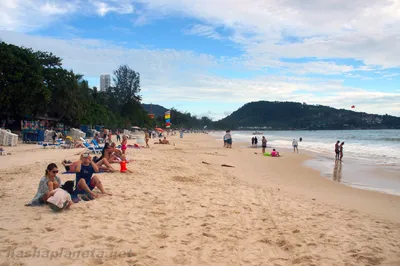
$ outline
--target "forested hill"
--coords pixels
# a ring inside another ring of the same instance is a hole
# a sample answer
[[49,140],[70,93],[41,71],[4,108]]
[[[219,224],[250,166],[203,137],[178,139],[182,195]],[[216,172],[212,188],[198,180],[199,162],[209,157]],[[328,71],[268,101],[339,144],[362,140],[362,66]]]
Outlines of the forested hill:
[[400,117],[396,117],[387,115],[377,115],[364,113],[341,109],[336,109],[331,107],[319,105],[308,105],[304,103],[288,102],[277,102],[259,101],[246,104],[230,115],[216,123],[232,129],[260,128],[267,129],[311,129],[315,130],[322,129],[400,129]]
[[145,103],[141,104],[142,108],[148,113],[151,114],[149,113],[155,114],[155,117],[164,116],[164,114],[168,109],[160,105],[154,104],[143,104]]

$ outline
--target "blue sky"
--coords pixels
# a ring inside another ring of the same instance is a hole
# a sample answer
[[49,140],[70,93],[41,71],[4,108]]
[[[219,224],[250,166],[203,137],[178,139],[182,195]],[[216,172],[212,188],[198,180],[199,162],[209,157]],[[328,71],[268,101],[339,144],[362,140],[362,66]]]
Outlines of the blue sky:
[[260,100],[297,101],[349,109],[354,104],[359,111],[400,116],[400,56],[398,52],[400,25],[400,1],[389,1],[357,0],[350,2],[343,0],[314,1],[313,5],[305,5],[300,1],[290,0],[283,2],[268,0],[263,1],[225,0],[182,1],[178,0],[96,0],[46,1],[0,0],[0,37],[3,41],[36,49],[50,51],[63,58],[64,66],[85,75],[91,86],[98,86],[100,73],[111,73],[121,64],[127,64],[141,74],[142,97],[145,103],[153,103],[219,119],[234,111],[247,102]]

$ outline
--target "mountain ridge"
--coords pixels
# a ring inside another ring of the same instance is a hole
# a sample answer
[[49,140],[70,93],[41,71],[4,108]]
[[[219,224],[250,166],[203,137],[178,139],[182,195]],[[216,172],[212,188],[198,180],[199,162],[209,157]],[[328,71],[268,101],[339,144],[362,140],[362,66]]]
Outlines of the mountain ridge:
[[318,130],[331,129],[400,129],[400,117],[385,115],[370,114],[363,112],[359,112],[320,105],[309,105],[305,103],[291,102],[282,102],[259,101],[247,103],[228,116],[216,122],[231,128],[259,128],[275,130],[292,129]]

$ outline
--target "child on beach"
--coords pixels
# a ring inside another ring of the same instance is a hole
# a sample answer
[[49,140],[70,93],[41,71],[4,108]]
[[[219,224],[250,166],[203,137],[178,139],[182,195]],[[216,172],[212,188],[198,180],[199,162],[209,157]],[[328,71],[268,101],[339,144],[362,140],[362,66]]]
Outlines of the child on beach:
[[127,147],[127,137],[125,134],[122,138],[121,148],[122,152],[122,154],[125,154]]
[[272,152],[271,151],[271,156],[274,157],[280,157],[279,151],[278,153],[274,148]]

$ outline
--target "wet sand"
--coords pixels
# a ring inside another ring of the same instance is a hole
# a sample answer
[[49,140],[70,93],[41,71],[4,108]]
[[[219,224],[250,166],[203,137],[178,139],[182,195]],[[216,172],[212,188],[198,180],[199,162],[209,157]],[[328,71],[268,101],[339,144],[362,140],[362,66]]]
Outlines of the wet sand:
[[[283,152],[283,158],[263,157],[260,150],[241,148],[226,149],[212,137],[201,134],[188,134],[182,139],[171,137],[172,145],[154,145],[149,149],[128,149],[128,156],[135,160],[127,165],[133,174],[109,173],[99,175],[106,189],[114,195],[87,202],[75,203],[70,210],[55,214],[47,207],[25,207],[24,203],[32,198],[46,166],[50,161],[60,164],[63,159],[76,159],[80,149],[64,150],[41,149],[32,145],[22,145],[14,148],[4,147],[13,155],[0,157],[0,199],[0,260],[8,265],[227,265],[400,265],[400,197],[381,193],[357,189],[321,178],[319,172],[303,165],[311,156]],[[60,175],[63,182],[74,179],[75,175]],[[53,254],[52,258],[43,255],[46,250]],[[223,164],[231,165],[235,168],[220,166]]]
[[312,159],[305,162],[305,165],[321,172],[321,175],[331,180],[350,186],[362,189],[379,191],[382,192],[400,196],[400,171],[389,166],[384,166],[374,165],[369,162],[363,162],[349,158],[344,158],[342,163],[326,156],[320,155],[314,155]]

